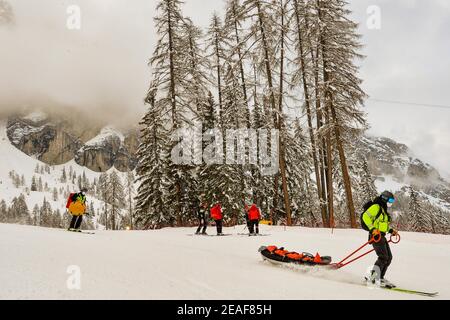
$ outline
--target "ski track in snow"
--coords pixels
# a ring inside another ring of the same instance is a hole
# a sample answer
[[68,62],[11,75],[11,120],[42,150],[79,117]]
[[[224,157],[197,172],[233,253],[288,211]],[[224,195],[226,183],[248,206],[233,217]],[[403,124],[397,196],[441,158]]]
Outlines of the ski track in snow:
[[[234,234],[228,237],[190,237],[186,235],[196,228],[169,228],[153,231],[96,231],[95,235],[72,233],[60,230],[26,226],[0,224],[0,299],[218,299],[223,300],[256,299],[432,299],[419,296],[364,287],[361,282],[366,270],[375,260],[374,253],[340,270],[333,270],[316,267],[288,266],[276,266],[262,259],[257,249],[263,245],[284,246],[287,250],[332,255],[334,263],[356,248],[368,238],[363,230],[342,230],[312,229],[296,227],[261,226],[261,231],[272,235],[265,237],[241,237],[236,234],[242,230],[243,226],[224,228],[224,232]],[[450,236],[403,233],[400,244],[392,246],[394,259],[386,277],[402,288],[429,291],[439,291],[440,295],[436,299],[450,299],[449,254]],[[81,290],[68,290],[66,283],[70,276],[66,269],[72,265],[79,266],[81,273]],[[208,232],[214,232],[213,228],[209,227]]]

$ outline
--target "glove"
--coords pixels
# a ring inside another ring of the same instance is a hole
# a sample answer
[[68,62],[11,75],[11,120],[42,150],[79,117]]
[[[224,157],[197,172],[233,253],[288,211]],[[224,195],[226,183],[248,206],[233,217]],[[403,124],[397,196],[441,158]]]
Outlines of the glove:
[[380,231],[377,229],[374,228],[370,231],[371,233],[374,237],[380,235]]
[[398,235],[398,231],[395,229],[391,229],[390,232],[393,236],[397,236]]

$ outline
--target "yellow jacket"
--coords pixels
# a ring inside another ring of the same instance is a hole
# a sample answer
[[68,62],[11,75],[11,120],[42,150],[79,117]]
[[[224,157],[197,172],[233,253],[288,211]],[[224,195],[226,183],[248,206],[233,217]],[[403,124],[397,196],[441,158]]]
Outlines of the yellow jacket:
[[[370,207],[364,212],[363,217],[363,222],[365,223],[369,230],[376,229],[383,233],[390,233],[390,224],[391,220],[390,217],[379,204],[374,204]],[[381,211],[381,213],[377,219],[377,214]]]

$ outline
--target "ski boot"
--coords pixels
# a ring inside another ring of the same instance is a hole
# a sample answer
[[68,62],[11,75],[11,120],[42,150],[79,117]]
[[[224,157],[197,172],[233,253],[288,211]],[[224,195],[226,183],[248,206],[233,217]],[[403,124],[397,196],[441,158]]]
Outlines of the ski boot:
[[378,276],[375,270],[371,270],[364,278],[366,283],[369,284],[376,284],[376,279],[377,281]]
[[380,279],[379,281],[379,285],[377,282],[377,285],[381,286],[379,287],[390,288],[394,288],[397,286],[395,285],[386,279]]

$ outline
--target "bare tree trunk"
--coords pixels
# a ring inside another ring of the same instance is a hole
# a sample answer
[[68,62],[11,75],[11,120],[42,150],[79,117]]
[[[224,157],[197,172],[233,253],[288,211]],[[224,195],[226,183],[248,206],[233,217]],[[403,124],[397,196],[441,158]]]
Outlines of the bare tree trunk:
[[[270,64],[267,39],[265,31],[265,27],[260,3],[258,0],[257,5],[258,13],[260,30],[262,37],[265,59],[265,63],[268,83],[270,94],[270,102],[272,106],[272,110],[274,117],[274,123],[277,130],[281,131],[281,123],[280,119],[282,116],[282,110],[278,110],[274,93],[274,89],[272,75],[272,70]],[[287,225],[290,226],[291,224],[291,214],[289,196],[287,188],[287,184],[285,164],[284,158],[284,144],[279,142],[279,160],[280,172],[282,179],[282,184],[285,206]]]
[[[325,181],[326,155],[325,140],[322,138],[318,138],[322,141],[322,145],[318,144],[319,160],[319,166],[321,189],[321,209],[323,225],[325,227],[329,227],[329,223],[327,205],[326,205],[328,201],[325,187],[326,183]],[[318,62],[319,56],[319,50],[318,46],[316,50],[316,54],[314,57],[314,51],[311,46],[311,55],[314,62],[314,66],[315,70],[314,74],[315,88],[315,105],[316,111],[317,131],[323,126],[323,113],[321,103],[319,81],[319,66]]]
[[332,104],[331,108],[334,125],[334,129],[335,133],[337,146],[340,160],[341,168],[343,176],[344,184],[347,200],[347,207],[349,211],[351,228],[357,228],[356,217],[351,186],[351,182],[348,170],[345,153],[341,139],[340,128],[337,122],[337,117],[336,112]]
[[[283,0],[280,0],[281,14],[281,45],[280,68],[280,73],[279,98],[278,109],[279,115],[278,122],[278,129],[281,130],[283,127],[284,116],[283,118],[282,113],[284,90],[284,70],[285,48],[285,5]],[[292,225],[290,206],[289,192],[287,184],[286,164],[285,159],[285,145],[280,131],[279,139],[280,152],[279,156],[280,162],[280,169],[281,173],[284,203],[286,209],[287,221],[287,225]]]
[[326,136],[327,152],[326,151],[327,157],[326,159],[327,163],[327,183],[328,203],[329,225],[329,227],[334,228],[334,202],[333,179],[332,175],[333,167],[332,151],[331,134],[328,128],[330,124],[330,120],[329,111],[327,110],[326,114],[326,118],[327,132]]
[[322,202],[322,186],[321,179],[319,171],[319,166],[317,158],[317,150],[313,127],[312,122],[311,101],[308,84],[307,83],[304,48],[303,47],[303,42],[300,25],[300,14],[297,0],[294,0],[294,6],[297,24],[297,29],[299,40],[299,44],[300,61],[302,76],[303,87],[305,96],[305,102],[307,114],[308,125],[310,138],[312,149],[312,154],[316,181],[318,197],[321,209],[323,222],[324,226],[326,225],[326,210]]
[[219,116],[221,125],[223,128],[223,96],[222,91],[221,78],[222,78],[220,65],[221,65],[220,53],[219,44],[219,37],[218,32],[219,26],[218,21],[216,15],[214,18],[214,33],[215,51],[216,59],[217,67],[216,65],[217,81],[218,90],[219,102]]
[[234,26],[235,36],[237,47],[237,52],[239,64],[242,86],[246,109],[247,123],[247,128],[251,128],[250,114],[247,91],[244,68],[243,59],[243,58],[240,47],[240,40],[238,28],[237,11],[236,4],[234,1],[232,5],[232,8],[234,20],[233,22]]
[[[331,111],[332,123],[333,125],[337,148],[338,149],[345,190],[347,199],[347,206],[349,211],[351,227],[353,228],[357,228],[356,220],[356,216],[354,206],[352,194],[350,177],[348,171],[346,160],[345,153],[342,142],[341,137],[340,129],[335,109],[333,103],[333,97],[332,93],[328,89],[328,84],[332,80],[328,71],[328,65],[327,54],[325,44],[325,40],[322,33],[320,35],[320,44],[322,49],[323,69],[324,78],[325,86],[325,95],[327,106],[327,112]],[[318,8],[319,17],[321,20],[322,14],[319,5]]]
[[[167,5],[168,11],[167,9],[168,27],[169,46],[170,80],[170,90],[172,111],[172,115],[173,129],[178,129],[178,123],[176,115],[176,96],[175,89],[176,91],[175,77],[174,54],[173,30],[172,27],[172,18],[169,4]],[[177,181],[175,183],[177,190],[180,190],[180,182],[177,177]],[[181,196],[179,192],[177,192],[177,203],[181,203]],[[181,208],[179,204],[177,215],[179,218],[181,215]]]

